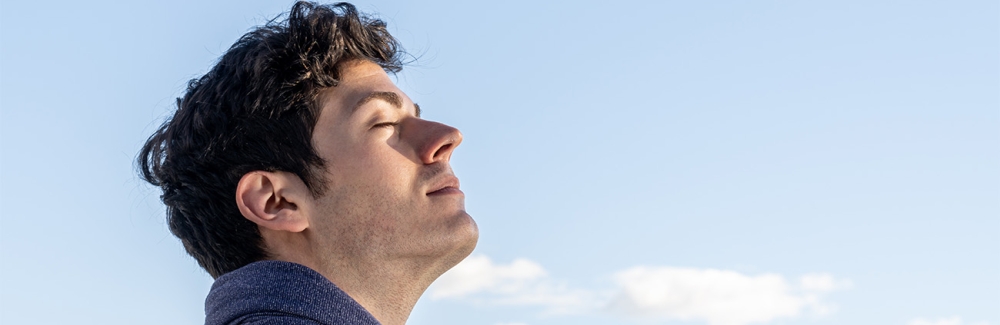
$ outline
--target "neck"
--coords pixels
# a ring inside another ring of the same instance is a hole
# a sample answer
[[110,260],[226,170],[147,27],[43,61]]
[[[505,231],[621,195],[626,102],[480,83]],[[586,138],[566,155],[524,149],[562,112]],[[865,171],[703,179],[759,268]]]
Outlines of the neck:
[[416,263],[401,261],[394,263],[381,262],[375,263],[359,263],[355,260],[348,263],[324,263],[327,265],[317,265],[316,270],[344,291],[361,305],[383,325],[404,325],[418,299],[429,286],[444,270],[438,272],[427,266]]
[[407,261],[359,261],[355,259],[339,259],[331,261],[318,261],[300,256],[283,256],[279,254],[271,258],[302,264],[320,273],[355,300],[383,325],[404,325],[417,301],[433,281],[451,266],[443,267]]
[[[446,271],[466,257],[475,247],[475,240],[471,240],[466,243],[434,257],[424,256],[411,256],[411,258],[386,258],[381,254],[329,254],[329,250],[311,244],[306,240],[299,237],[284,239],[285,245],[267,245],[272,259],[288,261],[304,265],[318,272],[336,285],[362,306],[383,325],[404,325],[417,301],[430,284]],[[270,232],[262,231],[265,242],[274,242]]]
[[409,317],[414,305],[430,284],[428,281],[421,281],[411,275],[394,272],[388,268],[369,268],[359,269],[356,264],[352,267],[341,266],[332,268],[326,268],[320,273],[343,290],[355,300],[384,325],[404,325]]

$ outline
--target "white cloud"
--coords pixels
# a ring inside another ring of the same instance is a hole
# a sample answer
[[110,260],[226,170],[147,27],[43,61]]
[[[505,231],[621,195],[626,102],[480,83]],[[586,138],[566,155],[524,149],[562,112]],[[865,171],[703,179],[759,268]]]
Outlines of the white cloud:
[[546,272],[538,263],[525,259],[517,259],[508,265],[494,265],[488,257],[480,255],[468,257],[443,275],[435,283],[435,287],[431,295],[433,299],[464,296],[481,291],[512,291],[522,287],[528,282],[546,276]]
[[808,274],[800,277],[799,282],[800,288],[805,291],[811,292],[824,293],[851,288],[853,286],[851,282],[847,280],[838,280],[833,278],[832,275],[824,273],[818,273],[814,274]]
[[[607,311],[633,318],[643,318],[649,320],[673,320],[705,322],[711,325],[739,325],[768,322],[780,318],[795,317],[807,312],[817,315],[832,313],[834,306],[822,301],[823,296],[831,292],[851,287],[851,283],[824,273],[807,274],[792,282],[777,274],[748,275],[726,270],[668,267],[633,267],[614,274],[615,289],[602,291],[571,288],[565,283],[553,280],[540,264],[526,259],[516,259],[508,264],[496,264],[486,256],[476,255],[468,258],[440,277],[430,289],[429,295],[432,300],[455,299],[481,304],[539,306],[551,314],[579,313]],[[908,324],[913,325],[954,325],[950,324]]]
[[800,277],[797,287],[778,274],[766,274],[750,276],[733,271],[708,269],[665,267],[634,267],[615,274],[614,278],[620,289],[609,305],[609,309],[629,316],[665,320],[704,321],[712,325],[737,325],[768,322],[777,318],[794,317],[809,309],[818,314],[831,313],[834,306],[822,303],[820,299],[823,294],[849,286],[849,282],[838,280],[827,274],[813,274]]
[[964,323],[961,318],[962,317],[955,316],[948,318],[941,318],[934,320],[929,320],[921,318],[917,318],[910,321],[907,325],[990,325],[986,322]]
[[548,278],[547,273],[538,263],[525,259],[516,259],[509,264],[494,264],[487,256],[477,255],[469,257],[441,276],[430,289],[430,299],[475,297],[472,301],[506,305],[529,305],[545,307],[549,313],[571,313],[597,305],[590,291],[570,289],[565,283],[560,283]]

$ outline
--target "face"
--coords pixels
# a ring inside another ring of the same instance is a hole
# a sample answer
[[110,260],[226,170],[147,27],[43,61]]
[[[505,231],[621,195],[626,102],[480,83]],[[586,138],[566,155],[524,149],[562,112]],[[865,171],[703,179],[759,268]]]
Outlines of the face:
[[341,83],[323,92],[319,100],[322,109],[313,134],[313,146],[324,160],[326,189],[311,208],[310,229],[324,250],[338,260],[404,260],[443,264],[450,267],[470,253],[475,246],[478,236],[476,224],[464,209],[464,195],[450,166],[450,156],[463,139],[461,133],[453,127],[420,118],[419,107],[397,88],[379,65],[366,61],[353,61],[341,65]]

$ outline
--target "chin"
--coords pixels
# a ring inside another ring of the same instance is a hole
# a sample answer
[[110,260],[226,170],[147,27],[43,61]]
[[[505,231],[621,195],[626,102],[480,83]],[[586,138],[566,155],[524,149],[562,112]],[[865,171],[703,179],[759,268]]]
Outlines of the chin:
[[468,221],[466,228],[465,226],[464,240],[461,244],[456,254],[461,256],[460,257],[456,264],[472,253],[478,242],[479,234],[478,226],[473,218],[463,211],[464,215]]
[[448,247],[439,258],[438,268],[441,274],[453,267],[470,255],[477,245],[479,236],[478,226],[471,216],[464,211],[460,212],[451,228],[452,233],[449,239]]

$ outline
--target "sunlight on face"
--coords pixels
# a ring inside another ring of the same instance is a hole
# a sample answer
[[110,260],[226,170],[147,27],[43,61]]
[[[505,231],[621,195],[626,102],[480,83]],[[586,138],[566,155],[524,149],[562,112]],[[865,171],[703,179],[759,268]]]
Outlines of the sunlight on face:
[[318,153],[325,161],[325,174],[328,190],[317,202],[316,212],[310,223],[328,249],[335,255],[366,259],[408,259],[423,260],[446,269],[468,255],[475,246],[479,231],[464,207],[464,196],[450,166],[450,156],[463,139],[457,128],[419,118],[419,107],[397,88],[379,65],[365,61],[354,61],[342,65],[342,77],[339,85],[328,90],[319,98],[322,109],[313,136],[313,143]]

